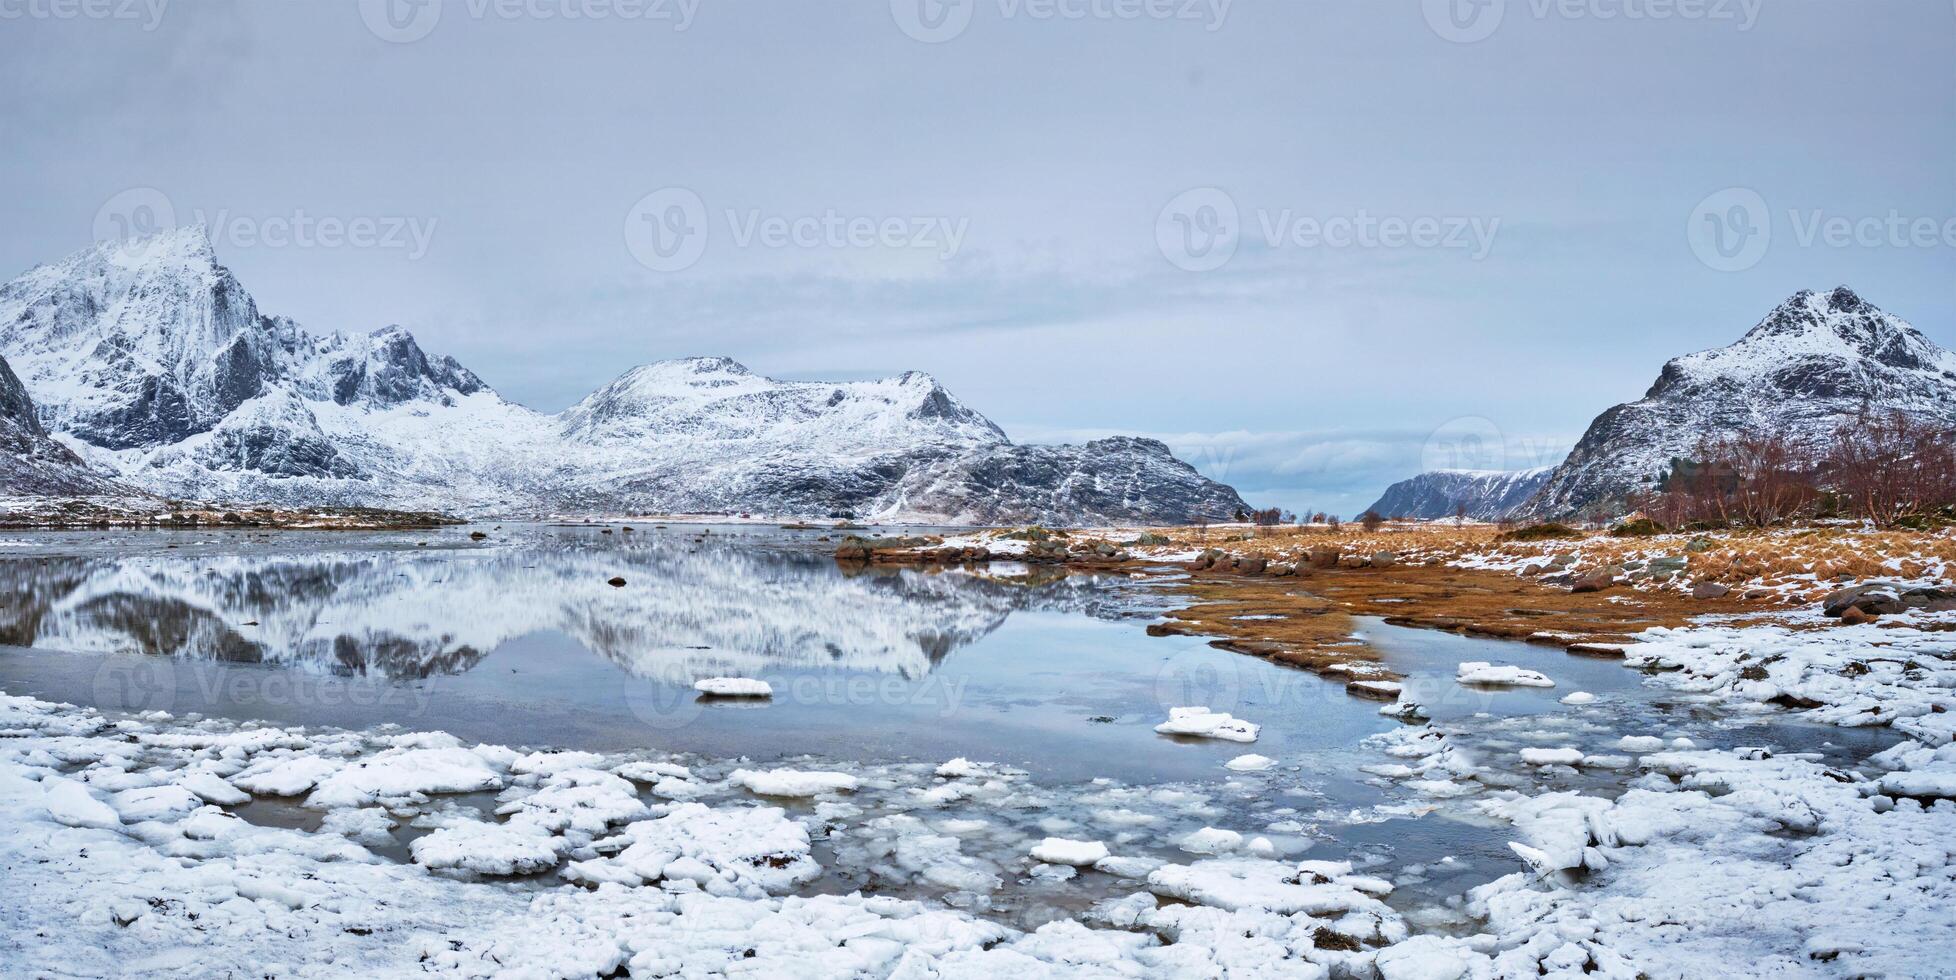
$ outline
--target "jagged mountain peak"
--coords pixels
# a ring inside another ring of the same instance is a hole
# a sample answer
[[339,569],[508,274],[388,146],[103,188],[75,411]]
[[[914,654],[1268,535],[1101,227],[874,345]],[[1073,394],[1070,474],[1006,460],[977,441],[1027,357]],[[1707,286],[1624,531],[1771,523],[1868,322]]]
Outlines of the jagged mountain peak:
[[1670,362],[1647,397],[1659,395],[1676,387],[1720,378],[1743,384],[1760,379],[1772,381],[1776,375],[1797,385],[1799,379],[1786,377],[1790,368],[1800,375],[1813,376],[1813,361],[1843,362],[1868,361],[1894,370],[1938,374],[1956,373],[1956,356],[1936,345],[1907,322],[1884,312],[1844,285],[1827,292],[1802,290],[1789,297],[1733,344],[1680,357]]
[[560,419],[565,434],[588,441],[659,438],[768,440],[822,452],[888,451],[920,445],[977,445],[1007,442],[1001,429],[960,402],[927,374],[915,371],[885,379],[847,382],[782,381],[758,375],[727,357],[695,357],[660,361],[632,369],[564,412]]
[[100,263],[126,270],[148,267],[216,271],[221,269],[208,226],[202,223],[193,223],[160,230],[148,235],[105,239],[75,251],[61,259],[37,268],[76,269]]
[[1956,423],[1956,355],[1937,345],[1904,320],[1884,312],[1844,285],[1829,291],[1803,290],[1783,301],[1732,345],[1690,354],[1669,361],[1642,399],[1613,407],[1598,416],[1567,459],[1521,511],[1532,516],[1565,516],[1595,506],[1619,510],[1627,494],[1652,489],[1674,459],[1688,459],[1703,441],[1751,431],[1783,436],[1801,448],[1817,449],[1864,409],[1901,412],[1939,424]]
[[341,405],[363,404],[369,407],[386,408],[420,400],[450,405],[455,397],[491,391],[481,379],[448,356],[430,357],[407,330],[395,323],[363,335],[338,335],[318,347],[318,355],[303,374],[326,389],[333,401]]

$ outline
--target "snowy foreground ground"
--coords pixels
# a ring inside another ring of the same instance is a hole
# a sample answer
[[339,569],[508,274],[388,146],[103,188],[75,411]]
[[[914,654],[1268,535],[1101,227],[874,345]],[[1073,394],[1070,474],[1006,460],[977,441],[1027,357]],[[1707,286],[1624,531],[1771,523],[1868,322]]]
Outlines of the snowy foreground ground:
[[[960,759],[933,766],[808,765],[775,770],[655,756],[521,751],[428,733],[310,731],[153,714],[130,719],[0,694],[0,973],[9,976],[474,976],[1317,977],[1950,976],[1956,939],[1956,633],[1914,626],[1654,630],[1630,660],[1667,669],[1657,679],[1752,713],[1795,702],[1831,725],[1889,725],[1907,738],[1858,769],[1832,768],[1812,757],[1586,726],[1579,701],[1564,721],[1517,735],[1534,747],[1498,765],[1447,726],[1409,726],[1372,740],[1353,763],[1421,807],[1488,822],[1490,834],[1513,841],[1513,870],[1451,903],[1403,909],[1386,901],[1417,869],[1351,865],[1338,854],[1282,855],[1263,837],[1281,826],[1209,826],[1223,811],[1195,790],[1112,784],[1046,788],[1018,772]],[[1089,874],[1123,883],[1064,919],[1031,923],[989,913],[1004,882],[1031,881],[1060,896]],[[1630,786],[1611,798],[1505,778],[1513,769],[1621,772]],[[312,820],[245,821],[231,811],[273,797]],[[1290,776],[1247,754],[1235,792]],[[1138,855],[1143,840],[1181,839],[1180,862]],[[837,893],[832,881],[876,881],[878,894]]]

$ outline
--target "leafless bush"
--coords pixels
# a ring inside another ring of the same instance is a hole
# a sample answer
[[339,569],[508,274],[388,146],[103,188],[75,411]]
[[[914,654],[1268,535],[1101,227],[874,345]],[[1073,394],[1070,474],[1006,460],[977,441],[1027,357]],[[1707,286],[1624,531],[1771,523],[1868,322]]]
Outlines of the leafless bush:
[[1690,459],[1676,459],[1657,493],[1633,496],[1631,503],[1654,521],[1672,528],[1698,525],[1767,527],[1808,513],[1819,496],[1814,480],[1815,464],[1810,455],[1780,432],[1750,431],[1722,439],[1702,438]]
[[1900,411],[1881,412],[1866,408],[1853,419],[1837,428],[1822,457],[1821,466],[1827,484],[1841,496],[1842,510],[1883,527],[1894,526],[1956,504],[1956,434],[1948,426],[1930,423]]

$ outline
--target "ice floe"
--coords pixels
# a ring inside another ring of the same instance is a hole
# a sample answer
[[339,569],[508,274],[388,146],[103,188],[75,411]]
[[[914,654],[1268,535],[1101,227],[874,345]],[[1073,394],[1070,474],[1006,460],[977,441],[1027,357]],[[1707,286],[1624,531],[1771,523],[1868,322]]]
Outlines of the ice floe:
[[1212,738],[1246,743],[1256,741],[1260,730],[1259,725],[1236,719],[1226,713],[1212,712],[1208,707],[1172,707],[1168,720],[1156,726],[1154,731],[1164,734]]
[[788,798],[800,798],[855,790],[859,784],[857,778],[846,773],[816,771],[802,771],[789,769],[757,770],[739,769],[730,774],[729,781],[759,795]]
[[767,681],[757,679],[733,677],[718,677],[698,680],[694,685],[695,691],[706,696],[724,698],[770,698],[774,692],[771,686]]
[[1490,686],[1519,686],[1549,688],[1556,686],[1553,681],[1539,672],[1509,665],[1496,665],[1482,661],[1459,663],[1456,678],[1459,683]]
[[1105,844],[1097,841],[1082,841],[1053,837],[1049,837],[1031,849],[1031,856],[1036,860],[1051,864],[1082,866],[1092,865],[1109,857],[1109,850]]

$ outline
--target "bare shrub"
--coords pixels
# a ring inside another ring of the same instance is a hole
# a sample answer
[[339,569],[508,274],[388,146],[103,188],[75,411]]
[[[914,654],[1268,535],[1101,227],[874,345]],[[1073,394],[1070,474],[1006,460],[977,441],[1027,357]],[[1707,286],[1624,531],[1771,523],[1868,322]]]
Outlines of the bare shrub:
[[1948,426],[1927,422],[1900,411],[1879,412],[1865,407],[1855,418],[1837,428],[1823,455],[1821,466],[1827,485],[1838,493],[1843,511],[1883,527],[1890,527],[1940,511],[1956,501],[1956,435]]

